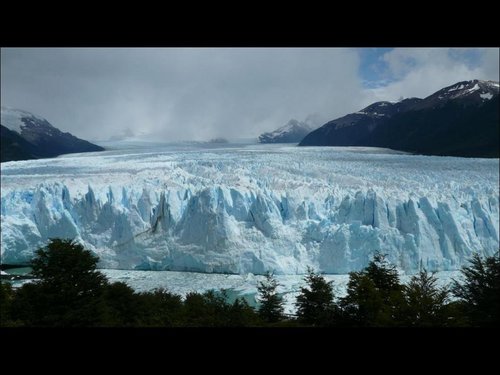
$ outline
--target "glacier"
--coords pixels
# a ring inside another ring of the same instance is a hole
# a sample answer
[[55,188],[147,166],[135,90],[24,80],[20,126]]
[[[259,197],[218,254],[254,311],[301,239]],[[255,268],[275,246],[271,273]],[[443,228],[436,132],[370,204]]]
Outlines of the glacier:
[[102,143],[110,151],[67,155],[57,158],[1,163],[1,263],[22,264],[29,262],[35,250],[54,237],[74,239],[99,256],[101,268],[140,270],[160,270],[239,274],[273,272],[277,274],[303,274],[309,266],[328,274],[343,274],[364,268],[377,250],[388,255],[389,260],[405,272],[412,273],[424,267],[429,271],[453,271],[465,264],[473,252],[491,256],[499,250],[499,159],[486,159],[411,155],[385,149],[362,147],[299,148],[292,145],[223,144],[211,145],[195,143],[134,145]]

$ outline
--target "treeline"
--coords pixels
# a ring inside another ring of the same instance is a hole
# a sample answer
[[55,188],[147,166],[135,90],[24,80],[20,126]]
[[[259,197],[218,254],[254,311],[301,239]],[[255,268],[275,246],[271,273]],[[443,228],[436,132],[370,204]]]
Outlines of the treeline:
[[163,289],[138,293],[122,282],[111,283],[95,268],[99,259],[79,245],[67,240],[54,239],[44,248],[38,250],[32,264],[35,281],[16,288],[5,282],[0,283],[0,325],[4,327],[30,326],[175,327],[311,326],[328,327],[390,327],[394,326],[413,327],[498,326],[500,306],[500,261],[498,256],[484,259],[475,254],[468,267],[462,269],[463,281],[453,281],[449,287],[438,287],[435,276],[423,271],[413,277],[407,285],[401,284],[396,268],[387,262],[382,254],[377,254],[364,270],[350,273],[346,296],[342,297],[335,296],[332,282],[327,282],[323,276],[309,269],[296,302],[297,311],[295,316],[285,315],[283,298],[277,292],[280,283],[270,274],[258,285],[259,307],[255,310],[242,298],[229,303],[224,292],[189,293],[185,298]]

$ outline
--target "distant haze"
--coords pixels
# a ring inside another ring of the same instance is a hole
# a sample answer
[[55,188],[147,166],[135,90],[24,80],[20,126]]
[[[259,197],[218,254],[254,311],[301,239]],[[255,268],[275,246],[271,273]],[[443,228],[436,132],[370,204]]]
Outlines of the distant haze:
[[135,137],[158,140],[206,140],[217,137],[232,138],[250,138],[282,126],[292,118],[318,126],[329,120],[357,110],[375,101],[417,96],[424,97],[445,86],[468,79],[499,80],[499,49],[461,49],[427,48],[394,49],[296,48],[11,48],[1,48],[1,105],[22,109],[43,117],[60,129],[89,140],[101,140]]

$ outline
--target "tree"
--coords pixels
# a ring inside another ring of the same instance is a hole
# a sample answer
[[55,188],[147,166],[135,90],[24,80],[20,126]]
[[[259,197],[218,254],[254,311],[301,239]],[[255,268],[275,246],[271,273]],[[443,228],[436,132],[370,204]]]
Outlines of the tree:
[[229,310],[229,315],[228,319],[227,326],[232,327],[257,326],[258,316],[255,311],[247,302],[244,298],[236,298]]
[[212,289],[202,294],[200,293],[192,292],[187,294],[184,301],[182,317],[183,317],[183,324],[187,326],[210,327],[219,327],[226,326],[228,312],[230,305],[225,301],[227,300],[225,291],[223,289],[222,294],[215,293]]
[[85,250],[82,245],[75,243],[70,240],[52,239],[46,247],[38,249],[32,262],[32,275],[39,280],[21,287],[13,304],[13,308],[30,325],[71,326],[90,326],[99,324],[102,318],[102,306],[101,297],[107,282],[105,276],[96,270],[98,258],[89,251]]
[[436,285],[437,279],[434,274],[430,274],[423,270],[417,275],[413,276],[408,284],[403,287],[403,291],[405,302],[402,317],[405,326],[445,326],[449,324],[448,317],[447,301],[449,292],[447,288],[440,288]]
[[137,295],[138,303],[140,311],[138,325],[145,326],[166,327],[181,326],[181,314],[183,306],[181,296],[170,292],[166,289],[160,288],[150,292],[143,292]]
[[347,288],[347,294],[340,302],[342,309],[343,324],[347,325],[362,326],[368,326],[377,325],[374,323],[381,320],[379,316],[384,308],[384,302],[381,295],[374,282],[364,272],[350,272]]
[[463,267],[461,271],[464,278],[463,284],[453,279],[452,288],[452,293],[458,298],[461,303],[463,310],[471,324],[475,326],[498,326],[500,323],[500,260],[498,252],[495,256],[484,259],[477,253],[473,255],[469,266]]
[[402,286],[400,283],[398,273],[395,267],[386,261],[385,256],[377,252],[372,260],[364,270],[350,273],[347,289],[347,296],[341,299],[342,313],[345,324],[360,326],[385,326],[396,325],[400,320],[401,308],[404,301],[402,293]]
[[265,274],[266,280],[263,282],[259,282],[257,287],[260,301],[261,301],[259,309],[259,315],[265,322],[274,323],[284,319],[284,305],[283,298],[277,294],[278,280],[269,272]]
[[364,272],[374,283],[376,288],[377,288],[381,291],[389,293],[391,291],[401,290],[402,288],[399,278],[398,272],[395,266],[390,263],[386,260],[386,255],[379,252],[376,252],[372,261],[370,261]]
[[319,273],[315,273],[313,269],[308,267],[307,274],[304,279],[308,286],[300,288],[300,293],[297,298],[296,302],[298,319],[306,324],[309,324],[319,326],[331,324],[336,311],[336,307],[334,303],[334,298],[332,282],[327,282]]
[[11,310],[11,306],[14,295],[13,289],[10,283],[6,282],[0,281],[0,327],[15,326],[16,324],[12,319]]
[[103,325],[108,326],[130,327],[138,324],[140,316],[139,299],[138,294],[134,293],[133,289],[123,282],[115,282],[105,287],[102,297],[103,298],[104,310]]

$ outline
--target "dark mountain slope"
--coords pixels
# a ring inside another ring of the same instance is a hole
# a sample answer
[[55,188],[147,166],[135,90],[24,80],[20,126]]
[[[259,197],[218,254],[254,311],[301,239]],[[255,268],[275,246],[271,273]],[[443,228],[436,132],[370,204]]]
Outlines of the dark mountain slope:
[[449,102],[440,107],[406,112],[398,115],[381,124],[371,141],[372,145],[423,154],[475,157],[499,157],[499,144],[500,124],[498,104],[498,100],[491,100],[479,106],[467,106],[454,102]]
[[36,157],[34,153],[37,147],[28,142],[17,133],[3,126],[0,126],[1,131],[0,136],[0,140],[1,142],[0,147],[1,161],[9,161],[22,160],[35,159]]
[[25,111],[2,107],[1,114],[2,136],[2,162],[16,160],[22,160],[36,158],[54,157],[62,154],[82,152],[101,151],[105,149],[86,141],[78,138],[69,133],[64,133],[50,124],[48,121]]
[[301,141],[300,146],[366,146],[385,147],[405,151],[433,155],[442,155],[476,157],[499,157],[499,86],[497,82],[473,80],[460,82],[440,90],[424,99],[413,98],[404,100],[398,103],[377,102],[360,111],[329,122],[309,134]]

